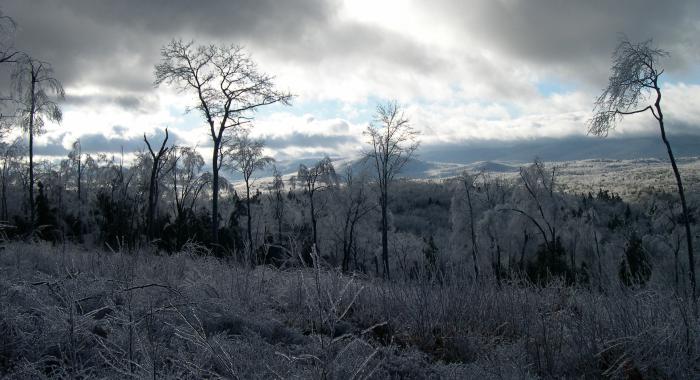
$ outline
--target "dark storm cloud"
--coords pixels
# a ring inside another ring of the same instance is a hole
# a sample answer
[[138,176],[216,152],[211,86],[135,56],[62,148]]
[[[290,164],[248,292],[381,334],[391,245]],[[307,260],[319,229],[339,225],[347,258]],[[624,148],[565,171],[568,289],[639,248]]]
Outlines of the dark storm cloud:
[[144,107],[147,103],[141,97],[130,95],[126,95],[114,96],[102,94],[80,95],[67,94],[63,104],[67,106],[82,106],[86,105],[97,106],[108,104],[116,105],[126,110],[133,111],[145,111]]
[[59,158],[65,158],[70,150],[64,148],[60,143],[55,143],[53,142],[46,145],[36,145],[34,148],[34,153],[38,155],[45,156],[49,156]]
[[[115,125],[110,128],[111,135],[106,135],[102,133],[95,133],[83,134],[80,138],[81,147],[83,152],[92,154],[99,153],[115,154],[123,152],[127,154],[136,152],[147,149],[142,135],[130,136],[124,134],[130,129],[124,126]],[[64,147],[62,142],[67,134],[64,133],[48,139],[45,143],[39,144],[35,147],[37,154],[47,156],[51,156],[57,158],[65,158],[70,150]],[[160,145],[164,137],[164,130],[158,129],[153,133],[147,134],[149,141],[155,149]],[[184,139],[180,137],[176,131],[169,130],[168,146],[183,144],[187,143]]]
[[142,1],[138,0],[116,1],[93,1],[9,0],[2,5],[3,12],[13,17],[18,23],[17,46],[38,57],[52,62],[59,77],[68,85],[84,82],[97,83],[116,88],[146,90],[151,88],[153,64],[157,61],[160,47],[169,40],[177,37],[207,40],[220,39],[235,43],[274,41],[279,44],[290,43],[308,28],[320,28],[335,10],[332,4],[316,0],[274,1],[234,1],[220,0],[196,2],[182,0],[170,1]]
[[668,63],[670,68],[681,69],[700,58],[700,46],[696,40],[700,30],[700,3],[695,0],[675,1],[641,0],[603,0],[581,1],[541,0],[519,0],[505,1],[483,0],[460,2],[438,0],[439,5],[432,5],[431,10],[452,23],[466,35],[484,40],[489,48],[515,58],[515,65],[520,60],[547,67],[558,66],[567,79],[599,79],[607,74],[611,53],[622,33],[635,42],[652,38],[661,47],[672,52],[672,57]]
[[334,1],[311,0],[277,1],[238,1],[216,0],[195,3],[183,0],[169,1],[143,1],[137,0],[115,1],[91,1],[9,0],[2,8],[4,12],[14,17],[20,26],[16,44],[34,55],[52,63],[59,78],[67,85],[98,84],[119,90],[152,91],[152,67],[159,60],[159,48],[173,38],[193,39],[199,42],[215,41],[243,44],[257,51],[262,51],[281,60],[302,65],[313,64],[332,58],[377,59],[423,72],[438,70],[448,64],[430,53],[430,47],[421,45],[399,34],[361,23],[337,20],[338,3]]
[[[183,0],[124,1],[52,0],[6,0],[2,6],[3,12],[14,17],[19,25],[16,45],[54,64],[58,76],[66,84],[95,83],[118,89],[151,91],[152,67],[158,60],[160,47],[172,38],[196,39],[201,42],[215,40],[252,45],[290,63],[313,64],[331,58],[346,57],[357,59],[380,60],[421,73],[444,70],[450,63],[437,57],[431,49],[399,34],[368,24],[338,19],[339,1],[307,0],[280,1],[266,0],[214,0],[195,2]],[[671,69],[680,69],[700,58],[700,48],[696,37],[699,33],[700,4],[695,0],[677,1],[633,0],[610,1],[512,0],[480,0],[465,2],[437,0],[428,4],[420,3],[426,13],[453,26],[454,31],[479,42],[473,50],[486,49],[500,52],[513,59],[513,68],[517,69],[520,60],[534,65],[559,69],[560,79],[599,80],[607,71],[610,54],[621,32],[635,40],[653,38],[673,55],[669,65]]]

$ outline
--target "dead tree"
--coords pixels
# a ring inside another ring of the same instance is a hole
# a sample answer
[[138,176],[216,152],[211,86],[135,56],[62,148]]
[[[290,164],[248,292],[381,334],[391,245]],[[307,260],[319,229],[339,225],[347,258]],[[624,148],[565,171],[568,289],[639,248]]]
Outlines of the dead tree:
[[165,136],[160,147],[157,152],[153,150],[145,134],[143,135],[144,141],[146,144],[152,159],[152,164],[150,176],[149,189],[147,212],[147,232],[149,239],[153,239],[155,236],[155,216],[158,204],[159,194],[159,184],[163,169],[166,165],[166,161],[165,157],[169,150],[166,146],[169,136],[167,127],[165,129]]

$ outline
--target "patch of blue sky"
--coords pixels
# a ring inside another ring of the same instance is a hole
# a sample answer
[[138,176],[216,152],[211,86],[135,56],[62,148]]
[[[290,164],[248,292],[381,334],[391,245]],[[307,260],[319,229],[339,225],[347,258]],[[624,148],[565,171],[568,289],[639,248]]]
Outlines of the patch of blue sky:
[[696,64],[684,69],[677,72],[668,71],[661,75],[660,80],[661,84],[668,83],[680,83],[698,85],[700,84],[700,64]]
[[178,119],[178,121],[169,125],[171,127],[176,129],[187,130],[191,130],[199,128],[203,126],[205,122],[198,110],[193,110],[187,113],[185,109],[171,106],[168,110],[170,114],[174,117]]
[[575,88],[572,84],[561,81],[547,80],[536,82],[536,86],[539,93],[544,96],[550,96],[556,94],[561,94],[571,92],[575,90]]

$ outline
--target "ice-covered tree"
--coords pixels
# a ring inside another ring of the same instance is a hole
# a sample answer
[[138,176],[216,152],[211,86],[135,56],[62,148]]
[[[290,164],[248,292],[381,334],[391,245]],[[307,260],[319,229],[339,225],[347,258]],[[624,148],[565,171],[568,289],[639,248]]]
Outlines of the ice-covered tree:
[[600,96],[595,100],[595,114],[588,122],[588,129],[589,133],[600,136],[604,136],[628,115],[644,113],[650,113],[657,122],[662,140],[666,148],[676,181],[677,189],[681,203],[686,236],[687,254],[692,297],[696,300],[696,285],[695,264],[693,246],[693,237],[690,224],[690,214],[687,204],[682,178],[678,168],[672,148],[667,136],[662,107],[662,93],[659,81],[664,71],[661,64],[661,60],[670,54],[665,51],[654,47],[651,40],[638,43],[632,43],[624,36],[613,53],[611,72],[607,85]]

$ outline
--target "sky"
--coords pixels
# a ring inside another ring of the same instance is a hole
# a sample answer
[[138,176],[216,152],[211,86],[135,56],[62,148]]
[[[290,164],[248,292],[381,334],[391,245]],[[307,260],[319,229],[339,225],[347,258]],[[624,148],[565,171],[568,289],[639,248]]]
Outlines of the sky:
[[[111,152],[143,150],[142,134],[153,136],[167,126],[175,143],[199,146],[205,152],[210,140],[202,116],[185,110],[197,102],[191,93],[180,93],[166,86],[154,87],[154,69],[160,58],[160,48],[173,39],[193,40],[198,44],[235,44],[244,46],[263,72],[273,75],[278,89],[293,92],[292,106],[270,106],[257,112],[252,135],[266,140],[269,153],[281,161],[326,155],[351,158],[367,147],[363,132],[379,104],[395,98],[404,108],[412,126],[421,133],[422,149],[426,151],[484,141],[495,142],[584,136],[594,100],[606,84],[612,51],[623,34],[633,41],[654,40],[655,45],[672,53],[664,62],[663,103],[670,133],[700,135],[700,3],[696,1],[620,0],[599,1],[523,0],[420,1],[416,0],[212,0],[195,2],[184,0],[2,0],[0,11],[16,20],[15,47],[51,64],[66,90],[63,123],[49,126],[36,143],[42,155],[62,156],[79,137],[85,152]],[[609,138],[659,134],[650,115],[628,117]]]

